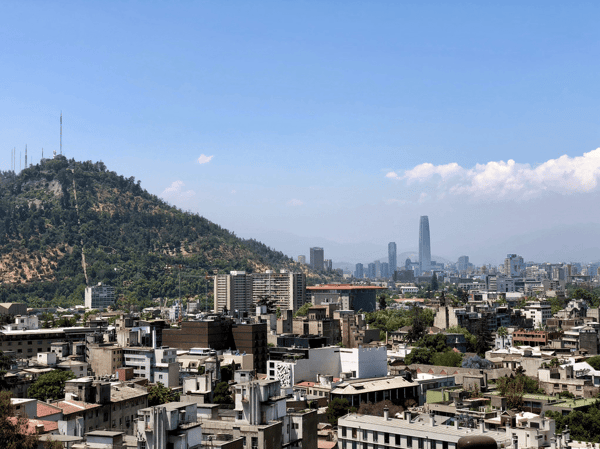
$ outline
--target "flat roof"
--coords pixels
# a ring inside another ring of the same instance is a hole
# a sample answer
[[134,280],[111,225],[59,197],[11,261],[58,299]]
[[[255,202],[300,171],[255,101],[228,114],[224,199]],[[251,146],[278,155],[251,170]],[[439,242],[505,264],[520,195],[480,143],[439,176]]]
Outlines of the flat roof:
[[385,290],[385,287],[361,285],[345,284],[323,284],[325,285],[309,286],[305,288],[308,290]]

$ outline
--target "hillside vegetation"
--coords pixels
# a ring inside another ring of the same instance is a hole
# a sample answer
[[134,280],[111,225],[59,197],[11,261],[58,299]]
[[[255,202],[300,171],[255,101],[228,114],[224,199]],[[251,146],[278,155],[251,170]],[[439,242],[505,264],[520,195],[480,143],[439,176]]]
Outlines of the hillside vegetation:
[[[253,240],[243,240],[201,216],[181,211],[144,190],[134,178],[126,178],[108,170],[102,162],[78,162],[59,156],[23,170],[18,176],[11,172],[0,172],[0,302],[27,301],[31,306],[81,304],[85,286],[102,282],[115,286],[122,301],[129,303],[146,303],[154,297],[178,297],[178,276],[181,272],[181,296],[203,294],[212,287],[204,276],[233,270],[260,271],[272,269],[308,270],[283,254]],[[318,274],[307,272],[309,279],[320,280]]]

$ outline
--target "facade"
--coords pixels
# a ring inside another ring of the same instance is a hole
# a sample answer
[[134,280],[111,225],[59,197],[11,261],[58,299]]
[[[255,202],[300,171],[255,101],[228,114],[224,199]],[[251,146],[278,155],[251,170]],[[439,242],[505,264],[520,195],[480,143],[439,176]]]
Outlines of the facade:
[[214,281],[214,312],[221,313],[226,309],[229,311],[249,312],[253,310],[253,282],[252,275],[247,274],[243,271],[231,271],[230,274],[220,274],[213,277]]
[[150,383],[161,383],[166,386],[171,388],[179,386],[179,364],[176,360],[177,356],[177,349],[166,347],[157,348],[127,347],[123,349],[124,366],[133,368],[133,372],[135,377],[147,378]]
[[525,274],[526,266],[522,257],[515,254],[508,254],[504,262],[504,272],[505,276],[513,278],[516,277],[521,277]]
[[536,328],[545,326],[548,319],[552,318],[551,306],[548,301],[537,301],[526,304],[523,308],[525,315],[529,318],[533,320],[533,324]]
[[256,273],[252,274],[252,291],[253,301],[255,304],[262,299],[266,298],[273,301],[274,305],[278,307],[282,310],[291,310],[295,311],[304,304],[306,292],[306,277],[304,273],[294,273],[282,270],[278,273],[268,269],[265,273]]
[[110,376],[114,374],[118,368],[122,368],[124,359],[123,354],[123,348],[120,347],[113,344],[95,344],[87,347],[87,357],[92,373],[96,376]]
[[397,268],[397,247],[395,242],[390,242],[388,245],[388,255],[389,273],[389,277],[393,277],[393,275]]
[[407,406],[414,402],[418,402],[419,394],[419,384],[416,382],[410,382],[400,376],[393,377],[382,377],[374,378],[346,380],[331,390],[330,396],[331,400],[338,398],[347,400],[352,407],[358,407],[364,403],[375,403],[386,400],[389,400],[396,405]]
[[17,358],[25,358],[36,357],[39,352],[51,352],[51,345],[55,342],[72,342],[85,340],[86,336],[93,333],[93,329],[86,327],[75,327],[71,328],[40,329],[28,330],[0,331],[0,351],[7,352],[13,351]]
[[310,265],[314,270],[319,271],[324,271],[324,252],[323,248],[317,247],[311,247],[310,250]]
[[465,272],[468,270],[469,266],[469,256],[461,256],[458,258],[457,269],[459,273]]
[[138,410],[138,416],[135,423],[138,449],[194,449],[202,447],[202,430],[197,417],[197,403],[172,402],[165,404]]
[[[408,412],[407,419],[400,419],[390,418],[386,411],[383,417],[378,416],[350,414],[338,420],[338,448],[343,449],[377,447],[381,449],[404,448],[447,449],[457,449],[457,443],[461,437],[489,436],[495,440],[498,446],[509,449],[550,447],[552,440],[555,436],[555,420],[540,418],[529,420],[525,426],[517,428],[509,428],[505,431],[488,430],[482,421],[477,428],[464,428],[452,423],[453,420],[443,416],[425,415],[416,420],[412,421]],[[568,439],[568,435],[559,435],[558,437]],[[569,446],[565,440],[565,447]]]
[[351,310],[369,312],[376,310],[376,298],[377,292],[385,289],[382,287],[361,285],[341,284],[324,284],[305,288],[310,295],[312,304],[315,305],[331,303],[338,303],[341,310]]
[[420,216],[419,239],[419,260],[420,268],[421,272],[425,272],[431,270],[431,256],[430,237],[430,233],[428,216]]
[[355,278],[360,279],[362,279],[364,276],[364,268],[362,263],[357,263],[355,267],[355,272],[354,274]]
[[104,285],[98,282],[98,286],[86,287],[85,292],[85,307],[88,309],[93,309],[104,310],[110,306],[114,306],[116,298],[115,297],[115,287]]

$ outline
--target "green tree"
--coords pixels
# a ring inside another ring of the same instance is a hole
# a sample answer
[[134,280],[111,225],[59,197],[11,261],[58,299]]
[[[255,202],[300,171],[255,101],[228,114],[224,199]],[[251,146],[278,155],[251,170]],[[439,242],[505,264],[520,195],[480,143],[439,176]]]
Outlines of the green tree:
[[406,336],[406,339],[410,342],[414,342],[418,340],[424,336],[426,331],[426,325],[422,316],[421,308],[415,305],[413,305],[411,309],[412,320],[411,327]]
[[544,392],[539,388],[539,384],[537,380],[529,377],[522,373],[517,373],[516,375],[506,376],[498,379],[496,383],[498,390],[502,396],[507,398],[507,407],[521,409],[523,405],[523,394],[541,394]]
[[498,328],[497,331],[498,336],[502,339],[502,348],[504,348],[504,341],[505,339],[508,335],[508,330],[503,326],[502,326]]
[[434,292],[438,290],[439,288],[439,284],[437,276],[434,272],[431,281],[431,288]]
[[463,359],[463,354],[459,352],[451,351],[447,351],[445,352],[441,352],[435,353],[432,357],[432,364],[437,366],[460,367]]
[[466,352],[474,352],[477,344],[477,338],[472,334],[465,328],[460,326],[454,326],[446,329],[446,333],[453,333],[464,334],[467,346],[466,348]]
[[340,398],[336,398],[329,402],[326,414],[328,420],[331,425],[336,426],[340,417],[344,416],[349,413],[356,413],[356,408],[350,406],[350,404],[347,399]]
[[37,435],[28,432],[27,419],[23,418],[13,418],[15,415],[15,411],[11,401],[11,393],[7,391],[0,391],[0,447],[7,449],[32,449],[37,447]]
[[169,388],[165,386],[159,381],[156,385],[152,386],[148,389],[148,405],[151,406],[159,405],[179,400],[179,394],[174,392]]
[[312,307],[312,303],[308,302],[309,303],[306,303],[298,309],[294,315],[294,317],[301,317],[306,316],[310,307]]
[[233,404],[234,402],[230,392],[229,385],[227,382],[219,382],[216,386],[213,395],[213,403],[218,404]]
[[28,388],[28,396],[45,402],[50,399],[55,400],[64,398],[65,381],[75,378],[75,375],[70,371],[53,370],[53,371],[43,374]]
[[585,361],[595,370],[600,370],[600,356],[594,356],[589,358]]

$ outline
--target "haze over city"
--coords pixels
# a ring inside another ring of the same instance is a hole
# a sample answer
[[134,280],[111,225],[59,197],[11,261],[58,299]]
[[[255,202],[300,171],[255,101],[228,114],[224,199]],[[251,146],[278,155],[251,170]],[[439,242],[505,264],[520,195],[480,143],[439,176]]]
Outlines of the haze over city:
[[0,129],[5,150],[0,155],[0,170],[10,170],[10,150],[23,153],[26,145],[33,163],[59,149],[59,115],[63,111],[63,152],[69,159],[103,161],[112,170],[140,180],[142,187],[185,210],[195,212],[245,238],[254,238],[295,258],[313,246],[325,247],[325,256],[339,262],[366,262],[386,257],[388,241],[396,241],[399,253],[418,250],[419,216],[430,216],[432,255],[452,261],[467,253],[474,264],[501,264],[507,253],[518,253],[527,260],[592,262],[600,259],[598,243],[600,151],[597,18],[600,12],[598,3],[506,2],[497,5],[464,3],[346,2],[244,2],[171,4],[130,2],[74,3],[4,3],[0,30],[2,62]]

